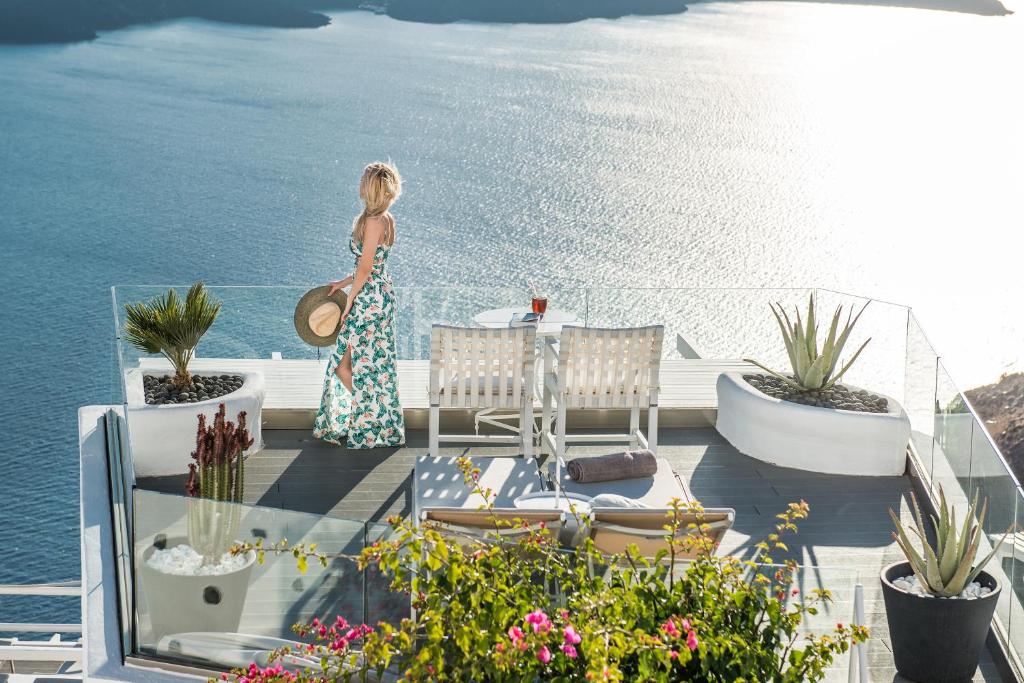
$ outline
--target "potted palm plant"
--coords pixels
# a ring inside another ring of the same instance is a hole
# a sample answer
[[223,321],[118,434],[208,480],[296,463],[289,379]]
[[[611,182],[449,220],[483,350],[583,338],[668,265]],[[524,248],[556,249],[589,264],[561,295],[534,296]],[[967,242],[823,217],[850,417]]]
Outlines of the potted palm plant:
[[142,358],[138,367],[127,370],[125,378],[126,400],[135,476],[163,476],[177,474],[185,470],[196,417],[201,414],[212,421],[219,402],[224,402],[231,414],[245,413],[250,416],[255,451],[262,448],[261,426],[264,385],[262,374],[258,372],[234,372],[223,366],[195,374],[189,371],[199,343],[216,319],[221,307],[200,282],[192,285],[183,299],[174,288],[150,301],[125,305],[124,335],[127,341],[142,352],[162,356],[158,359]]
[[199,415],[195,449],[192,453],[187,484],[187,536],[160,540],[143,552],[141,595],[147,604],[152,632],[151,642],[156,643],[165,636],[197,631],[235,632],[239,627],[256,552],[232,553],[231,548],[236,543],[242,510],[245,465],[243,453],[254,442],[248,431],[245,412],[238,413],[237,422],[227,421],[223,402],[209,427],[203,414]]
[[837,307],[819,348],[819,333],[813,294],[809,300],[805,318],[797,310],[793,321],[780,304],[771,305],[772,311],[781,331],[791,366],[790,373],[777,372],[757,361],[744,359],[761,369],[764,373],[723,373],[717,380],[718,411],[715,428],[739,451],[754,458],[783,466],[828,473],[858,475],[899,475],[904,473],[910,432],[910,418],[893,398],[839,383],[871,340],[865,340],[845,363],[841,363],[842,352],[865,308],[854,314],[852,308],[843,323],[843,306]]
[[[975,562],[982,538],[987,501],[983,502],[976,524],[977,493],[961,525],[957,522],[955,509],[948,505],[944,492],[940,486],[939,517],[932,520],[936,545],[930,543],[916,497],[912,496],[915,525],[908,532],[894,511],[889,511],[895,526],[894,538],[907,559],[882,569],[881,581],[895,665],[902,675],[912,680],[940,683],[970,680],[976,670],[998,599],[1001,587],[995,577],[983,570],[1005,540],[1005,535],[980,562]],[[914,546],[920,544],[921,552]]]

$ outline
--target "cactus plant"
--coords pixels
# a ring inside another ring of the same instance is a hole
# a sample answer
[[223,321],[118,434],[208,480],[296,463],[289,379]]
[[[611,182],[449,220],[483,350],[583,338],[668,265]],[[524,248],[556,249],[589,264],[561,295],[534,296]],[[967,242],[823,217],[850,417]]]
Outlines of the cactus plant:
[[150,301],[126,305],[125,335],[128,341],[137,348],[147,353],[160,353],[169,360],[175,371],[173,382],[176,387],[187,387],[191,382],[188,366],[203,335],[209,330],[220,311],[221,304],[209,295],[202,282],[198,282],[189,289],[183,302],[173,288],[165,294]]
[[796,309],[796,323],[792,322],[780,303],[769,304],[782,332],[792,369],[792,376],[788,376],[767,367],[756,360],[743,359],[755,365],[799,391],[830,390],[850,368],[870,341],[866,340],[840,370],[836,372],[840,356],[851,332],[868,304],[866,303],[854,317],[852,306],[841,332],[839,326],[843,308],[840,304],[834,312],[828,334],[820,351],[817,345],[818,326],[815,316],[815,301],[813,293],[809,299],[806,322],[801,319],[799,308]]
[[943,597],[958,596],[977,576],[996,553],[1009,534],[1008,530],[992,550],[980,563],[974,564],[982,535],[984,520],[987,510],[987,498],[983,503],[975,525],[973,522],[978,498],[977,491],[965,518],[959,536],[955,508],[948,505],[941,484],[939,490],[940,502],[938,519],[931,517],[937,543],[934,549],[928,541],[924,521],[915,496],[911,495],[915,524],[912,530],[921,542],[923,553],[918,553],[899,518],[891,508],[889,512],[896,528],[892,535],[906,557],[921,585],[932,595]]
[[189,543],[204,559],[204,564],[215,564],[232,544],[239,520],[244,487],[244,451],[254,443],[246,427],[246,412],[239,412],[236,424],[226,420],[226,407],[222,402],[211,426],[207,427],[205,414],[199,414],[196,442],[196,450],[191,454],[194,462],[189,464],[187,493],[191,498],[188,513]]

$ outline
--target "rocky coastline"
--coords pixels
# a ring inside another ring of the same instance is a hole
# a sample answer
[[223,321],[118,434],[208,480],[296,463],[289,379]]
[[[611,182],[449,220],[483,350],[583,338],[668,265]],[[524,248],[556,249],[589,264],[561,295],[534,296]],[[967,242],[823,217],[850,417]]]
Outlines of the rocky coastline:
[[592,18],[617,18],[629,15],[675,14],[687,10],[683,0],[519,0],[515,3],[504,0],[288,0],[134,0],[128,3],[117,0],[0,0],[0,44],[69,43],[96,39],[98,32],[175,19],[195,18],[228,23],[286,28],[315,28],[328,25],[331,19],[322,11],[337,10],[362,10],[385,14],[397,19],[426,23],[448,23],[461,20],[500,23],[567,23]]
[[985,425],[990,434],[1019,480],[1024,478],[1024,373],[1005,374],[995,383],[971,389],[965,392],[966,397]]

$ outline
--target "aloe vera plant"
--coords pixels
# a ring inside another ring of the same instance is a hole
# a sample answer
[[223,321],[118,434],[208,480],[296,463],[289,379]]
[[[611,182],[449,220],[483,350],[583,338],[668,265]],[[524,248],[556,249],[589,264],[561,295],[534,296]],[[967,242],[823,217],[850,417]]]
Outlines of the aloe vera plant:
[[921,541],[922,553],[918,552],[900,519],[892,509],[888,510],[896,528],[893,537],[903,552],[922,586],[931,594],[940,597],[958,596],[977,576],[997,552],[1009,533],[1005,534],[991,551],[981,562],[974,564],[982,537],[984,520],[987,510],[987,498],[983,503],[975,525],[974,521],[978,498],[977,491],[961,526],[957,524],[955,507],[948,505],[941,485],[939,489],[940,502],[938,519],[931,515],[937,542],[935,548],[929,543],[922,515],[915,496],[911,495],[916,526],[910,530]]
[[831,389],[850,368],[870,341],[866,340],[846,363],[836,372],[843,349],[853,329],[866,307],[867,303],[854,316],[852,306],[841,332],[839,328],[843,306],[838,306],[832,317],[828,333],[819,352],[818,345],[818,322],[815,316],[815,302],[813,294],[809,298],[806,320],[802,319],[798,307],[795,312],[796,320],[792,321],[780,303],[769,304],[782,332],[792,369],[792,377],[771,369],[756,360],[745,359],[798,391],[825,390]]

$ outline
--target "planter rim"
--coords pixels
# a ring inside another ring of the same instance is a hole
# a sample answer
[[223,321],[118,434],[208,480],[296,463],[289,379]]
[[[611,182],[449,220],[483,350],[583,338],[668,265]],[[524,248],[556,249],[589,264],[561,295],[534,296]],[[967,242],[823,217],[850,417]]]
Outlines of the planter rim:
[[898,418],[904,414],[904,410],[898,401],[886,394],[869,390],[852,384],[844,383],[843,386],[849,389],[866,391],[875,396],[886,399],[890,409],[884,413],[871,413],[838,408],[832,408],[820,406],[814,406],[787,401],[767,395],[751,385],[744,379],[744,375],[753,374],[770,375],[764,372],[733,372],[721,373],[731,379],[744,390],[764,400],[783,405],[789,408],[820,412],[837,413],[861,416],[869,416],[877,419]]
[[[190,403],[149,404],[145,402],[144,392],[139,402],[137,393],[130,389],[127,404],[134,410],[142,409],[147,410],[169,410],[213,406],[235,397],[245,389],[258,390],[262,389],[264,377],[261,371],[206,371],[207,375],[214,374],[234,374],[243,378],[242,386],[235,390],[219,397]],[[136,373],[139,378],[159,376],[167,373],[152,371],[146,371],[140,368],[129,370],[128,375]],[[199,376],[203,374],[195,373]]]
[[[247,550],[246,555],[247,561],[245,565],[235,570],[228,572],[217,574],[180,574],[162,571],[161,569],[149,565],[148,559],[158,548],[152,545],[143,552],[143,564],[147,569],[165,576],[171,576],[189,578],[202,578],[211,579],[221,577],[230,576],[248,570],[255,562],[257,558],[255,550]],[[180,545],[189,545],[187,540],[169,547],[176,547]]]
[[985,601],[991,599],[997,599],[1001,591],[1002,583],[991,574],[984,570],[981,570],[975,579],[976,581],[983,576],[988,577],[995,586],[989,594],[970,600],[952,600],[948,598],[927,597],[906,592],[894,586],[887,576],[890,571],[901,566],[905,566],[908,573],[903,576],[913,574],[909,561],[903,560],[889,564],[881,569],[880,578],[883,584],[898,594],[921,600],[936,601],[940,604],[946,600],[957,605],[961,602],[970,602]]

